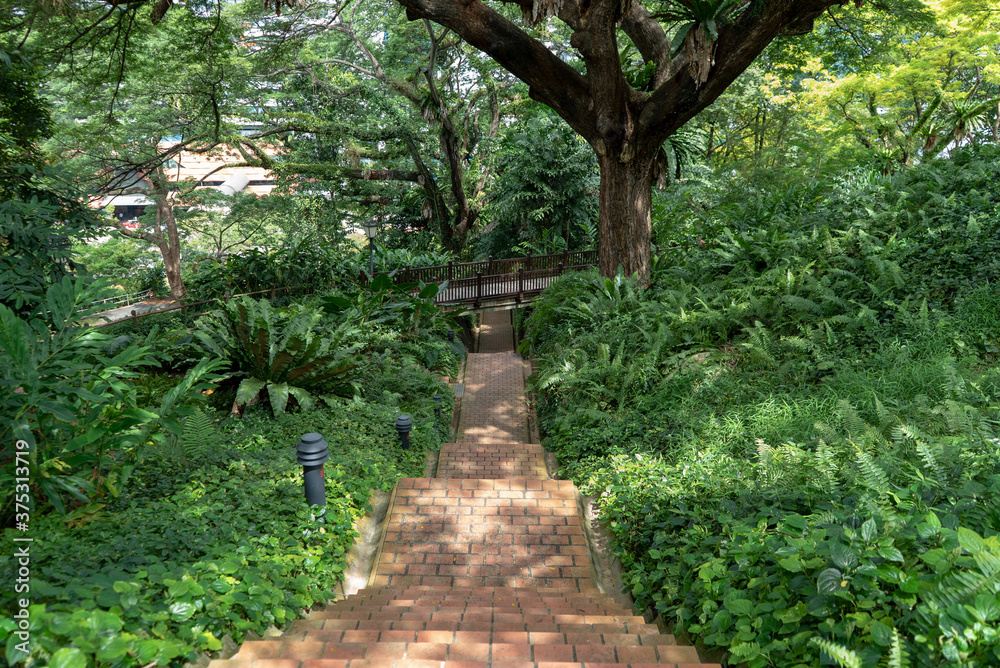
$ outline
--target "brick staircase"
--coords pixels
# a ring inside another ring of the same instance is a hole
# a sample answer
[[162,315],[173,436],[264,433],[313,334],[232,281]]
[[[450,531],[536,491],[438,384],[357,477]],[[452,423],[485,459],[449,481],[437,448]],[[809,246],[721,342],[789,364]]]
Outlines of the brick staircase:
[[[523,390],[523,361],[516,355],[499,351],[469,355],[460,424],[461,438],[441,448],[436,478],[403,478],[396,486],[371,586],[293,623],[279,639],[247,641],[232,659],[212,661],[210,668],[650,668],[654,666],[718,668],[717,664],[702,664],[694,648],[681,645],[599,591],[594,582],[575,489],[572,482],[548,479],[542,447],[530,442]],[[496,313],[488,314],[479,349],[501,350],[513,336]]]

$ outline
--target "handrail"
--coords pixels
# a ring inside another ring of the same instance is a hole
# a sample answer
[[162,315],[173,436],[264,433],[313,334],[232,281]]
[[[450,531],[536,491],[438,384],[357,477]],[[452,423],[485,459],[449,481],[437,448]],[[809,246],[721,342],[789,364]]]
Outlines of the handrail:
[[531,255],[513,258],[494,259],[491,255],[487,260],[467,263],[458,263],[450,262],[446,265],[413,268],[408,266],[397,272],[393,279],[394,283],[420,282],[427,283],[438,283],[466,278],[475,278],[477,273],[481,272],[486,277],[514,274],[523,267],[525,271],[542,270],[546,269],[555,270],[560,263],[565,267],[588,265],[593,267],[597,262],[597,250],[589,250],[537,256]]
[[130,306],[133,301],[138,303],[153,296],[151,288],[134,293],[119,294],[96,300],[92,302],[87,306],[80,309],[88,308],[92,306],[109,302],[116,304],[120,304],[124,301],[126,306]]

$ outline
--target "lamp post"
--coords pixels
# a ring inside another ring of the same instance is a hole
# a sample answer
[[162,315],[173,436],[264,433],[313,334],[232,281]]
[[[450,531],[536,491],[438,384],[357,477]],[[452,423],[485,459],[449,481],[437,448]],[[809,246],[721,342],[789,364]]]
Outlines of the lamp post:
[[395,427],[399,436],[401,448],[404,450],[409,450],[409,432],[411,431],[413,423],[410,417],[405,414],[400,414],[395,421]]
[[370,270],[369,274],[373,276],[374,270],[373,257],[374,241],[378,234],[379,230],[379,226],[377,221],[373,219],[365,222],[363,226],[364,231],[369,240],[370,248]]
[[[323,463],[329,459],[329,451],[328,444],[319,433],[308,433],[303,435],[296,449],[298,463],[303,466],[305,495],[309,506],[326,506],[325,484],[323,473]],[[326,510],[321,508],[321,512]]]

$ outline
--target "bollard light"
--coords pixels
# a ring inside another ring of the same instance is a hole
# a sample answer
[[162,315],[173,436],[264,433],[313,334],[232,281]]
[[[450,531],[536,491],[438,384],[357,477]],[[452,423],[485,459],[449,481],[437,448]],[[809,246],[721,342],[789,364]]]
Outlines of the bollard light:
[[454,329],[449,329],[447,332],[447,337],[449,342],[454,343],[455,339],[455,333]]
[[412,428],[412,420],[407,414],[401,414],[396,418],[395,427],[399,435],[401,448],[404,450],[409,450],[409,433]]
[[443,399],[440,395],[434,395],[433,400],[435,403],[435,407],[434,411],[436,417],[440,418],[441,414]]
[[325,506],[326,502],[325,493],[325,483],[323,473],[323,463],[329,459],[329,451],[328,444],[319,433],[308,433],[303,435],[297,446],[297,462],[303,466],[305,495],[309,506]]

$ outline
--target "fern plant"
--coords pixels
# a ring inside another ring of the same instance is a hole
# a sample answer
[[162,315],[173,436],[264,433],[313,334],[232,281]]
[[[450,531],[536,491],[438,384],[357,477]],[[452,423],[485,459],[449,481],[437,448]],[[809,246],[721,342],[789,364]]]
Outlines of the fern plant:
[[348,395],[352,393],[351,372],[357,367],[357,346],[348,346],[345,342],[352,330],[344,324],[329,332],[319,331],[318,326],[323,314],[319,308],[297,307],[285,315],[275,312],[266,300],[257,301],[245,297],[230,302],[201,320],[196,334],[210,352],[229,361],[244,378],[238,388],[234,408],[237,412],[265,392],[275,415],[284,412],[291,396],[305,410],[315,405],[314,392]]
[[186,457],[190,460],[194,460],[207,453],[217,438],[217,432],[209,416],[200,408],[194,408],[184,421],[184,427],[180,442],[181,449]]

